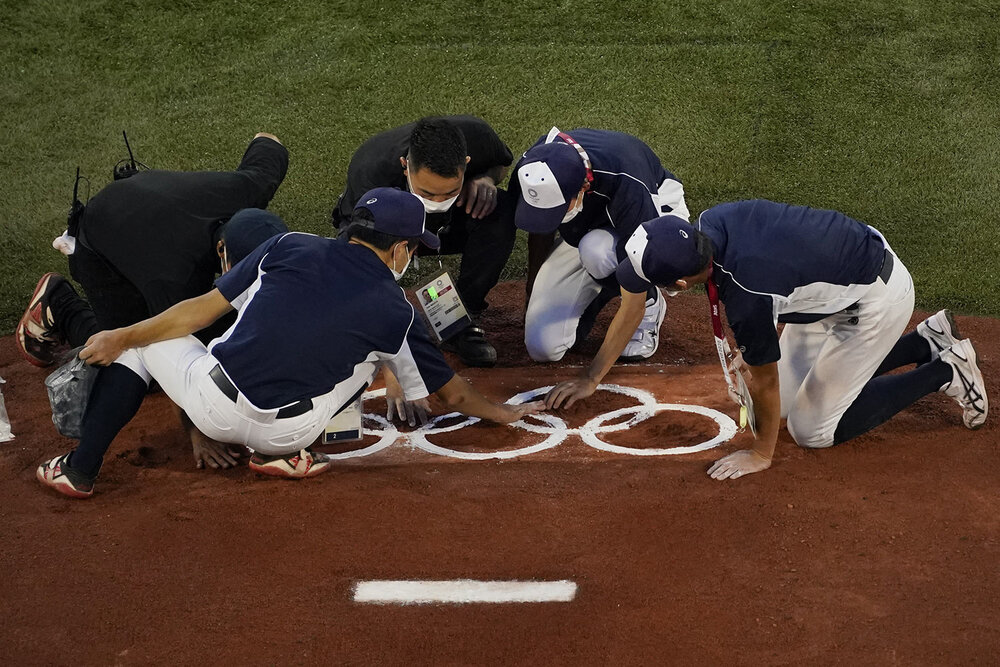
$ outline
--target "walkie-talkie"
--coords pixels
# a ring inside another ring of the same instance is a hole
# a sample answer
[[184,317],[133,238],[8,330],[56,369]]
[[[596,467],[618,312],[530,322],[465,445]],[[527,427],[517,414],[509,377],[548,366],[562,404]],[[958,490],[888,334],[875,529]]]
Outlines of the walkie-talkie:
[[[80,176],[80,169],[78,165],[76,169],[76,174],[73,191],[73,197],[67,220],[67,232],[69,236],[74,237],[78,236],[80,219],[86,206],[79,200],[79,184],[81,180],[87,180]],[[88,191],[89,189],[89,180],[88,182]]]
[[123,136],[125,144],[129,157],[118,162],[113,171],[114,180],[120,180],[131,177],[139,172],[140,168],[145,169],[149,169],[146,165],[136,161],[133,154],[125,131],[123,129]]

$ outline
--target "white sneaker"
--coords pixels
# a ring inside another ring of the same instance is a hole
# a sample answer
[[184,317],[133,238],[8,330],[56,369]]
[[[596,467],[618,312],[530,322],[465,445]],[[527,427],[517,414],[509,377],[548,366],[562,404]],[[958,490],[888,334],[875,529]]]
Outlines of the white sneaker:
[[950,310],[945,309],[936,313],[917,325],[916,330],[919,335],[929,342],[932,362],[940,356],[941,351],[951,347],[960,341],[961,337]]
[[953,380],[940,389],[947,395],[953,398],[963,409],[963,422],[968,429],[978,429],[985,423],[988,412],[988,400],[983,376],[977,364],[977,355],[970,339],[965,339],[940,352],[940,359],[953,368]]
[[626,346],[619,360],[624,361],[637,361],[650,358],[656,351],[659,344],[659,330],[667,310],[666,300],[657,287],[655,300],[647,300],[644,316],[634,335]]

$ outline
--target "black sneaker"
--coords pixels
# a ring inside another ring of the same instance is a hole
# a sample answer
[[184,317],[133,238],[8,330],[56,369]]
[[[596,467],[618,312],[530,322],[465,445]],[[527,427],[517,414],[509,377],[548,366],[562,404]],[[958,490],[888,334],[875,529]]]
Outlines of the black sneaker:
[[494,367],[497,360],[497,350],[486,340],[484,330],[474,325],[466,328],[448,340],[441,344],[442,349],[457,353],[463,363],[468,366],[479,367]]

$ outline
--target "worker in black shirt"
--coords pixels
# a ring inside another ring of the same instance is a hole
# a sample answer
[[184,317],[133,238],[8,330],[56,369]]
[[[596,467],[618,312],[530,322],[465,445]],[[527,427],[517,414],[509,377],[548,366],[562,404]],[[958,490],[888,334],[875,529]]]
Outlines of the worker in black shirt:
[[[147,170],[107,185],[88,202],[82,213],[69,264],[72,277],[83,286],[87,299],[81,299],[67,279],[52,272],[42,277],[16,330],[17,346],[29,362],[42,367],[52,364],[66,344],[77,348],[97,331],[127,326],[157,314],[179,302],[211,291],[214,279],[267,238],[287,230],[277,217],[261,211],[244,213],[230,225],[227,221],[243,208],[266,208],[288,170],[288,151],[275,136],[259,132],[249,144],[237,169],[230,172],[192,172]],[[83,428],[103,428],[113,425],[120,406],[143,399],[118,388],[113,367],[101,369],[90,397]],[[191,437],[197,466],[228,467],[236,463],[228,448],[200,435],[181,412],[181,419]],[[202,334],[208,341],[225,329],[213,329]],[[90,417],[94,412],[105,413],[100,420]]]
[[354,154],[348,168],[346,188],[339,198],[332,217],[334,226],[342,228],[349,222],[351,213],[363,193],[377,187],[395,187],[408,190],[420,198],[427,214],[426,227],[440,237],[442,254],[462,254],[456,287],[474,323],[444,343],[444,348],[457,352],[464,364],[489,368],[496,363],[496,352],[478,325],[478,315],[487,308],[486,295],[497,283],[514,245],[516,230],[513,221],[513,204],[504,190],[498,188],[513,160],[512,152],[485,120],[470,116],[428,118],[383,132],[365,141]]

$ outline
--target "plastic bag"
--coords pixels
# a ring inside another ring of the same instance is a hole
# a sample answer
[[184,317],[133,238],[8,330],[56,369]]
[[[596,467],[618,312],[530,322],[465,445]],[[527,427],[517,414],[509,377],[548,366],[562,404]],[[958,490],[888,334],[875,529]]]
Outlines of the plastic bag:
[[73,351],[71,360],[49,375],[45,381],[52,412],[52,420],[58,432],[64,436],[77,439],[81,438],[83,416],[86,409],[90,393],[99,369],[88,365],[78,357],[79,348]]
[[[5,442],[15,438],[11,431],[11,427],[5,405],[2,390],[0,390],[0,442]],[[0,385],[4,384],[5,382],[1,376],[0,379]]]

